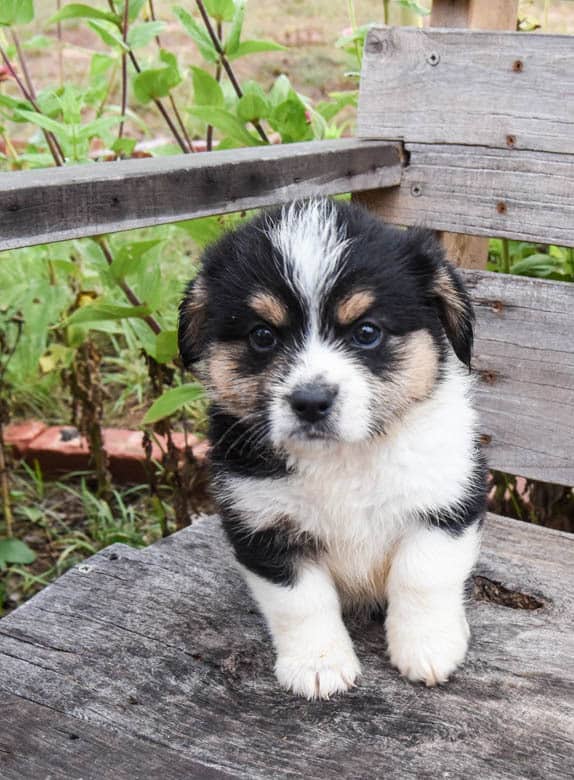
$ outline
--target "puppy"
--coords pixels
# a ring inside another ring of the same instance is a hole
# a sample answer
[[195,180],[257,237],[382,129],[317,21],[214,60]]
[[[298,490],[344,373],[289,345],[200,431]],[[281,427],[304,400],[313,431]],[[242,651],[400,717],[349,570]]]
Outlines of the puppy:
[[386,605],[386,635],[389,660],[407,679],[433,685],[444,682],[465,658],[469,637],[464,608],[464,586],[478,555],[481,520],[485,509],[485,470],[478,447],[469,373],[474,318],[467,293],[430,231],[392,228],[356,207],[319,198],[264,213],[207,248],[199,275],[188,287],[180,309],[179,340],[182,359],[203,380],[211,400],[210,432],[213,484],[226,531],[245,578],[269,626],[277,656],[275,671],[280,685],[307,698],[325,698],[354,686],[361,668],[341,615],[345,609]]

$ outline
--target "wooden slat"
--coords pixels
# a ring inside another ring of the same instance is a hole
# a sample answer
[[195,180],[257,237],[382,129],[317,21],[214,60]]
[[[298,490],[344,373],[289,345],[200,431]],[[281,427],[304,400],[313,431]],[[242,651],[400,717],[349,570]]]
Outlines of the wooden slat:
[[[351,624],[364,673],[356,690],[326,702],[309,703],[279,689],[272,673],[273,655],[264,625],[234,567],[217,519],[209,518],[142,552],[117,544],[74,569],[13,614],[0,621],[0,695],[7,728],[0,730],[0,775],[7,780],[30,778],[98,778],[116,776],[111,769],[117,759],[119,778],[129,777],[131,752],[133,777],[218,777],[218,771],[234,778],[385,778],[397,780],[408,777],[547,778],[570,777],[574,773],[573,620],[574,537],[499,518],[488,520],[479,568],[482,599],[470,601],[469,616],[473,635],[468,661],[446,686],[434,689],[408,684],[391,668],[386,656],[382,621]],[[540,607],[521,610],[483,599],[490,581],[525,596],[506,594],[506,601]]]
[[515,30],[517,21],[518,0],[477,0],[432,0],[430,23],[431,27],[467,28],[491,30]]
[[[516,30],[518,7],[518,0],[467,0],[433,0],[431,10],[430,27],[465,28],[491,30]],[[448,255],[457,266],[483,270],[487,267],[488,251],[488,237],[476,236],[440,231],[440,239]],[[483,108],[489,109],[488,102]]]
[[363,138],[402,139],[410,143],[467,144],[506,149],[523,149],[574,154],[574,37],[564,35],[526,35],[522,33],[375,27],[369,33],[365,47],[359,104],[358,135]]
[[483,147],[407,143],[406,150],[411,155],[401,185],[386,191],[361,194],[359,200],[391,222],[408,225],[423,224],[434,229],[488,236],[503,236],[527,241],[574,246],[574,155],[519,151],[511,152]]
[[568,485],[574,485],[574,341],[573,334],[574,284],[482,272],[465,271],[464,277],[473,299],[477,316],[477,334],[473,364],[477,375],[476,402],[481,415],[481,430],[486,438],[486,453],[491,467],[528,477]]
[[299,197],[334,194],[395,185],[400,181],[401,171],[398,145],[378,142],[371,143],[348,139],[331,141],[237,149],[212,153],[76,166],[63,168],[4,174],[0,177],[0,250],[149,226],[280,203]]

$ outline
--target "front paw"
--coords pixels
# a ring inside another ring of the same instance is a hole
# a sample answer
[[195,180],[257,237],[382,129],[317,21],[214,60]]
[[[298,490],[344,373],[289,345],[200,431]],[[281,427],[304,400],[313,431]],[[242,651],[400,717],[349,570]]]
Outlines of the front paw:
[[281,686],[308,699],[329,699],[332,694],[343,692],[354,686],[355,682],[361,671],[359,662],[352,648],[353,647],[312,652],[305,652],[295,655],[279,655],[275,667],[275,673]]
[[461,615],[457,619],[443,620],[433,620],[428,617],[420,621],[395,622],[392,618],[387,621],[387,641],[390,660],[403,676],[414,682],[424,682],[428,687],[446,682],[455,669],[462,664],[466,655],[470,633],[465,616]]

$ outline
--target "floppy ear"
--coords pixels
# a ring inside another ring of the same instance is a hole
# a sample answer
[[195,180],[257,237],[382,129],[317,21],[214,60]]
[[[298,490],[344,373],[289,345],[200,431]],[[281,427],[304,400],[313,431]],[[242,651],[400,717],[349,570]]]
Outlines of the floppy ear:
[[432,231],[420,228],[412,228],[408,230],[411,257],[414,263],[411,267],[434,305],[446,335],[456,355],[470,369],[473,338],[474,314],[470,298],[460,276],[454,267],[446,260],[442,246]]
[[179,309],[178,340],[180,354],[184,365],[188,367],[200,360],[206,343],[207,303],[207,290],[204,279],[200,273],[187,287]]
[[441,259],[441,265],[435,269],[432,291],[435,297],[440,320],[457,357],[470,369],[474,332],[474,314],[470,298],[458,273],[448,261]]

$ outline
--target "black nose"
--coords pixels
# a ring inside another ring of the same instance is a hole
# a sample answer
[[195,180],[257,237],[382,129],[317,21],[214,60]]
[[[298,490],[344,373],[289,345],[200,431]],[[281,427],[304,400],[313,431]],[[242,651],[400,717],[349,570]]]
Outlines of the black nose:
[[317,422],[326,417],[329,413],[332,407],[337,394],[337,389],[326,385],[306,385],[296,389],[291,395],[289,399],[292,408],[300,419],[312,423]]

